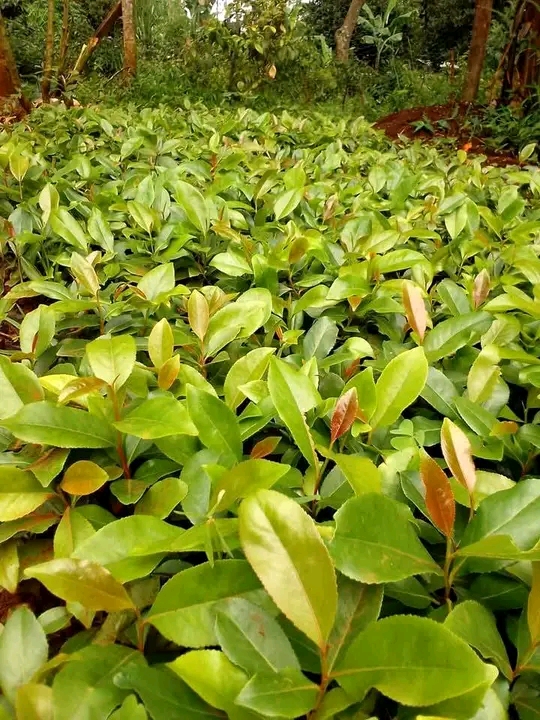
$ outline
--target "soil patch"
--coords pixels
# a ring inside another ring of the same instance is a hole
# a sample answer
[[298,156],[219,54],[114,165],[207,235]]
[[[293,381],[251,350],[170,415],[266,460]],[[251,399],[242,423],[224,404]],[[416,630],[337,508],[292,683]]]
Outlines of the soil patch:
[[456,149],[463,149],[470,153],[486,155],[489,164],[501,166],[521,164],[517,154],[511,151],[500,151],[487,147],[486,142],[489,138],[474,134],[474,127],[478,127],[482,112],[481,108],[462,103],[451,103],[443,105],[425,106],[406,109],[389,115],[375,122],[375,128],[384,131],[389,138],[399,141],[400,136],[412,139],[420,139],[426,141],[444,138],[448,139]]

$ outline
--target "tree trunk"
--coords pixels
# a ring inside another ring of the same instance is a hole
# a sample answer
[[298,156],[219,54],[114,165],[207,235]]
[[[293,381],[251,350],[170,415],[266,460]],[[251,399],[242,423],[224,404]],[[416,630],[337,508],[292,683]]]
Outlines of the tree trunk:
[[469,52],[468,67],[462,98],[464,102],[470,103],[475,101],[477,97],[486,53],[486,49],[491,23],[493,7],[493,0],[476,0],[475,13],[471,44]]
[[68,77],[68,81],[82,72],[89,58],[99,43],[110,31],[116,22],[122,16],[122,0],[117,0],[94,34],[82,48],[75,64]]
[[43,102],[49,102],[50,98],[50,91],[53,65],[54,45],[54,18],[55,4],[54,0],[48,0],[48,9],[44,63],[44,67],[41,88]]
[[[1,12],[0,13],[0,108],[4,105],[6,109],[30,112],[31,108],[31,103],[26,99],[21,90],[21,84],[15,61]],[[10,100],[16,97],[15,108],[10,107]]]
[[134,76],[136,72],[137,56],[135,18],[134,5],[134,0],[122,0],[123,39],[124,57],[124,75],[126,79]]
[[351,3],[342,25],[335,33],[336,49],[336,58],[339,62],[346,63],[349,58],[350,43],[357,24],[360,11],[366,0],[351,0]]
[[58,80],[61,85],[64,86],[64,77],[66,69],[67,57],[69,42],[69,0],[63,0],[62,31],[61,35],[58,68]]
[[522,0],[518,5],[511,33],[510,43],[507,55],[506,67],[501,95],[502,101],[519,104],[529,96],[532,90],[540,81],[540,7],[535,0]]

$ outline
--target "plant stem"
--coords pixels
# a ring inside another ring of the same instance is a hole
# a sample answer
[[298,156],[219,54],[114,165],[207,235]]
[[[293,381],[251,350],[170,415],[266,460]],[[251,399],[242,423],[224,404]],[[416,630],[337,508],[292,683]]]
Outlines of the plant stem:
[[328,645],[320,651],[321,665],[321,677],[318,694],[315,706],[311,712],[307,715],[308,720],[316,720],[316,718],[327,690],[329,684],[331,679],[328,670],[327,656],[328,650]]
[[444,599],[450,612],[452,609],[452,602],[450,598],[450,595],[452,587],[452,576],[451,569],[453,557],[453,542],[451,537],[446,537],[446,550],[444,568],[443,570],[444,574],[444,582],[445,590]]
[[[125,479],[128,480],[128,494],[131,490],[131,475],[129,466],[123,444],[123,434],[119,431],[117,431],[117,443],[116,447]],[[121,418],[117,394],[114,387],[110,386],[110,390],[113,407],[114,416],[117,423]]]

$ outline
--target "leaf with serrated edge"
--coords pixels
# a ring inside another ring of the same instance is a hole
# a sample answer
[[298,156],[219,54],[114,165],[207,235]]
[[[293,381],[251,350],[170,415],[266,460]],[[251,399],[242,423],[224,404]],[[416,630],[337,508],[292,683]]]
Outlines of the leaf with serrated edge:
[[261,490],[242,502],[239,512],[240,537],[244,553],[271,597],[283,613],[303,632],[321,648],[325,646],[335,618],[337,603],[337,594],[335,573],[327,550],[312,520],[299,505],[289,498],[272,490]]

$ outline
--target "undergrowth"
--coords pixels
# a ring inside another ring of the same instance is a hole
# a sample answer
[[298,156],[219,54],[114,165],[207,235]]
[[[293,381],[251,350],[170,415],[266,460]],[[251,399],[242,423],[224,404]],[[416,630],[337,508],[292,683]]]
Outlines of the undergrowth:
[[492,168],[479,158],[415,142],[397,149],[362,120],[237,109],[210,111],[197,102],[178,109],[43,109],[0,135],[3,280],[0,374],[0,577],[4,626],[0,639],[0,717],[139,719],[376,718],[505,718],[509,710],[528,720],[539,710],[540,637],[540,371],[540,170],[535,166]]

